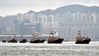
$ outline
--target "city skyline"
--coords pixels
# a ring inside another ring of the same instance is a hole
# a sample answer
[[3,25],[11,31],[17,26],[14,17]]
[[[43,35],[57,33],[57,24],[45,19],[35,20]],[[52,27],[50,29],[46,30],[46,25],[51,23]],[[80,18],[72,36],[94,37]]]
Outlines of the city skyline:
[[99,6],[98,2],[99,4],[99,1],[97,0],[71,0],[73,1],[69,0],[24,0],[26,1],[22,0],[8,0],[10,1],[4,0],[0,0],[0,13],[1,11],[0,16],[14,15],[20,13],[25,13],[29,11],[30,10],[36,11],[36,12],[49,9],[53,9],[53,10],[60,7],[73,4],[78,4],[88,6]]
[[[84,36],[86,32],[87,36],[88,36],[94,40],[99,40],[98,37],[98,31],[99,25],[98,27],[99,21],[99,14],[94,13],[94,12],[90,14],[89,13],[89,12],[84,13],[82,12],[78,12],[80,11],[76,12],[72,13],[72,12],[65,10],[68,11],[61,14],[57,14],[57,12],[54,16],[53,14],[55,13],[49,15],[45,14],[37,14],[31,11],[29,13],[14,15],[16,16],[9,16],[2,18],[4,17],[1,17],[0,28],[0,33],[1,35],[6,34],[13,34],[13,33],[17,35],[19,34],[23,34],[25,35],[30,34],[34,32],[44,33],[48,34],[52,28],[53,29],[54,29],[58,31],[61,36],[69,40],[72,40],[75,36],[78,30],[82,30],[81,31],[83,34]],[[63,9],[62,11],[64,11]]]

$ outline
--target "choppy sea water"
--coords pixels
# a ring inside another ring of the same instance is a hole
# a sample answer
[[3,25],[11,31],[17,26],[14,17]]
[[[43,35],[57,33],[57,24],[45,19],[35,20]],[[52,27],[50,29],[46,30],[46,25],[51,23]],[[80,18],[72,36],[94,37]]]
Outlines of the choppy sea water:
[[37,44],[27,43],[1,43],[0,41],[0,56],[99,56],[99,42],[92,42],[89,44],[76,44],[73,42],[64,42],[61,44],[53,44],[41,43]]

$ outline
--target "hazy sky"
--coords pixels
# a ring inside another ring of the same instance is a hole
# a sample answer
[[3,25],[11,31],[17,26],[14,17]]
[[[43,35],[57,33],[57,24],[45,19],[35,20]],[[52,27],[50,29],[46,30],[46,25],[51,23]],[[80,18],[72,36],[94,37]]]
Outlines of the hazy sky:
[[39,11],[49,9],[55,9],[62,6],[74,4],[80,4],[90,6],[99,6],[99,0],[0,0],[0,16],[13,15],[19,13],[24,13],[30,11],[28,10]]

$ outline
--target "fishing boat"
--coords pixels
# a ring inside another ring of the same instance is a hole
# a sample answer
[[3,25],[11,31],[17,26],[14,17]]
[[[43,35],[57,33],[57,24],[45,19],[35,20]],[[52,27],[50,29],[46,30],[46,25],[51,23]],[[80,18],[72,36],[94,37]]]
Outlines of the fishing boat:
[[11,43],[17,43],[18,41],[16,39],[16,35],[13,36],[15,37],[10,37],[9,35],[9,39],[8,42]]
[[84,35],[82,38],[80,31],[79,31],[76,37],[76,41],[75,44],[90,44],[88,43],[92,40],[88,37],[84,37]]
[[61,38],[58,34],[58,32],[54,32],[52,31],[49,36],[48,39],[47,43],[62,43],[64,39],[65,38]]
[[31,43],[44,43],[45,40],[43,39],[41,39],[37,36],[40,34],[36,33],[34,33],[32,34],[32,38],[30,42]]
[[19,41],[19,43],[26,43],[27,41],[28,40],[22,37],[24,36],[22,35],[21,34],[21,38],[23,38],[23,39]]
[[19,43],[26,43],[28,41],[25,39],[21,39],[23,40],[19,41]]
[[7,40],[2,40],[2,43],[5,43],[6,41]]

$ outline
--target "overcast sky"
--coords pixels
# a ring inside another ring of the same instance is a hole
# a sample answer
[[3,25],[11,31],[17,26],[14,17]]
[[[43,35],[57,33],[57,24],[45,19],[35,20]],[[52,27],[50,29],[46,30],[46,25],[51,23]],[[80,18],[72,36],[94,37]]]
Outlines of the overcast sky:
[[13,15],[19,13],[24,13],[30,11],[28,10],[39,11],[49,9],[55,9],[62,6],[74,4],[79,4],[89,6],[99,6],[99,0],[0,0],[0,16]]

